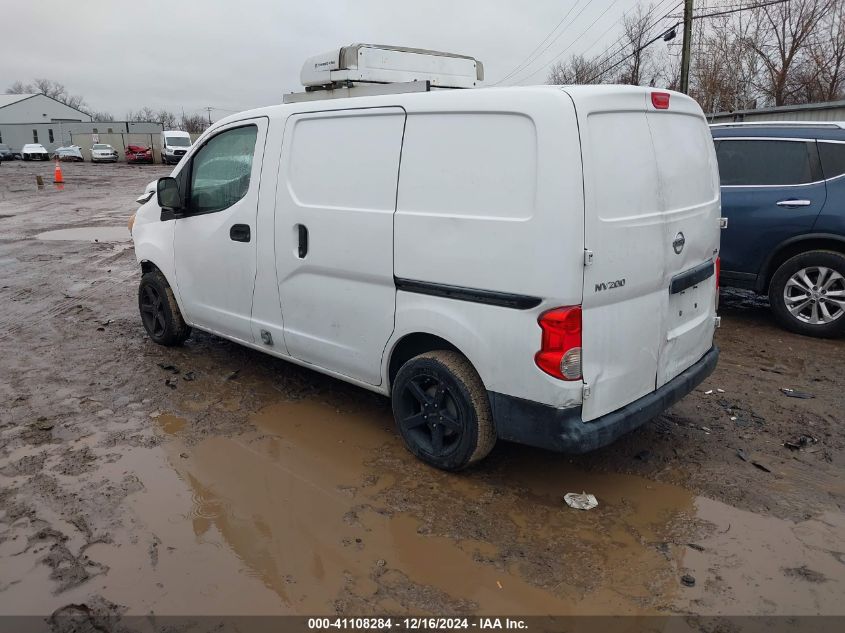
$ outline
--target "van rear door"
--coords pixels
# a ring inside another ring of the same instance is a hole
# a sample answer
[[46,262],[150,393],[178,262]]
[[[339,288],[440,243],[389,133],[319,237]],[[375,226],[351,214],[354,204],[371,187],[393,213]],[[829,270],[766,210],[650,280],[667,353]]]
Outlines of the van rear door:
[[700,108],[690,98],[671,92],[668,110],[654,106],[650,89],[599,86],[567,89],[575,104],[581,136],[585,197],[585,253],[582,346],[582,372],[586,388],[581,416],[586,422],[611,412],[657,389],[700,359],[711,348],[715,312],[713,268],[718,249],[719,185],[713,144]]

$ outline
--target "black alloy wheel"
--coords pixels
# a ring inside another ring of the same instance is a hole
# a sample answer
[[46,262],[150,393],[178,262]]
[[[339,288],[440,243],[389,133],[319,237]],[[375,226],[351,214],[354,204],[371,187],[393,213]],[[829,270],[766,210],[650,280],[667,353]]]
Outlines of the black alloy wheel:
[[400,433],[409,451],[425,462],[443,470],[456,471],[482,459],[491,451],[497,438],[487,393],[480,377],[468,359],[458,352],[451,350],[437,350],[418,355],[404,363],[393,380],[391,389],[393,413]]

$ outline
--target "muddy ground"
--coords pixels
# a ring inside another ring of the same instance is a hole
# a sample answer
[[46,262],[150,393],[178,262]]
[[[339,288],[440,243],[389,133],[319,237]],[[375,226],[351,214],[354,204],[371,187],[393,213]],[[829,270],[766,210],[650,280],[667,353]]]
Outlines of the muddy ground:
[[[145,336],[135,306],[139,271],[124,227],[145,184],[168,171],[160,166],[65,164],[66,185],[60,192],[52,184],[52,165],[15,162],[0,168],[0,614],[49,614],[61,609],[90,609],[119,614],[360,614],[845,614],[845,427],[845,342],[808,339],[778,330],[763,303],[741,293],[722,293],[721,363],[712,378],[667,413],[608,448],[577,458],[501,443],[481,466],[455,476],[428,468],[406,453],[394,428],[386,399],[200,332],[179,349],[159,348]],[[594,492],[600,505],[587,513],[568,508],[564,493]],[[812,398],[787,397],[782,387],[807,392]],[[36,173],[48,184],[37,189]]]

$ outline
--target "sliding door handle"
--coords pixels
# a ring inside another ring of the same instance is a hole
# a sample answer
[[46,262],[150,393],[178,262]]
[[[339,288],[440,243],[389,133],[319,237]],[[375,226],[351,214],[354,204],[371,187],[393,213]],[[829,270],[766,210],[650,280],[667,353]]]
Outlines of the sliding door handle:
[[301,224],[297,225],[298,231],[298,257],[301,259],[305,258],[308,252],[309,244],[309,235],[307,227],[304,225]]
[[249,225],[243,224],[234,224],[230,229],[230,240],[241,242],[250,242],[251,236],[251,231]]
[[788,199],[776,202],[777,206],[784,207],[804,207],[809,206],[813,203],[809,200],[803,199]]

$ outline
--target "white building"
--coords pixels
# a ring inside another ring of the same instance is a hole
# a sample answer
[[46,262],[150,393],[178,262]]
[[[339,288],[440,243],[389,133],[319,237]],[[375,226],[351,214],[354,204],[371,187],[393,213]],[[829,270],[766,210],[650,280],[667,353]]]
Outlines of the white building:
[[19,151],[24,144],[33,143],[40,143],[50,152],[63,145],[72,144],[73,135],[108,134],[132,134],[157,135],[162,129],[161,124],[149,122],[129,122],[121,121],[101,122],[93,121],[91,116],[82,111],[66,105],[43,94],[0,94],[0,143],[8,145],[13,151]]
[[91,122],[91,116],[79,110],[66,105],[43,94],[1,94],[0,99],[0,124],[9,123],[49,123],[57,121]]

